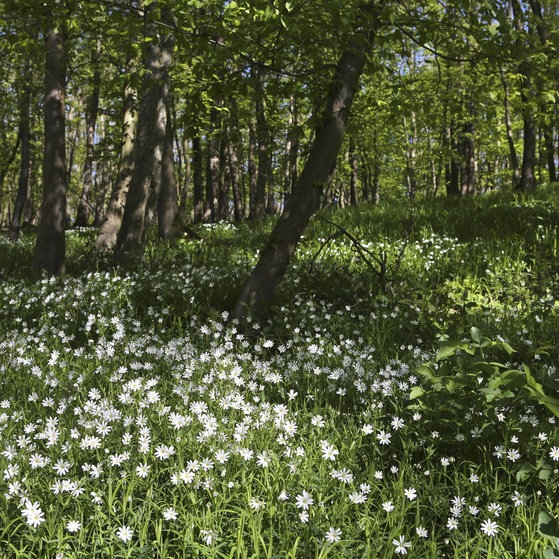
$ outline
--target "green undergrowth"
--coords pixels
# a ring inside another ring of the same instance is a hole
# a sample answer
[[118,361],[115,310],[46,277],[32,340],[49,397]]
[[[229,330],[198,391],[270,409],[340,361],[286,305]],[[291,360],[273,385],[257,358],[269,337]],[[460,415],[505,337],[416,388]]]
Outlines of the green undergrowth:
[[270,321],[250,324],[251,338],[228,315],[273,223],[197,227],[198,240],[189,235],[166,242],[149,241],[144,260],[124,269],[93,254],[94,229],[67,232],[67,274],[61,278],[35,278],[32,271],[33,232],[25,232],[17,245],[0,237],[0,545],[0,557],[70,559],[90,557],[141,558],[391,558],[403,555],[421,558],[559,558],[559,444],[557,194],[552,186],[528,198],[506,193],[460,199],[419,200],[319,212],[312,220],[279,291]]

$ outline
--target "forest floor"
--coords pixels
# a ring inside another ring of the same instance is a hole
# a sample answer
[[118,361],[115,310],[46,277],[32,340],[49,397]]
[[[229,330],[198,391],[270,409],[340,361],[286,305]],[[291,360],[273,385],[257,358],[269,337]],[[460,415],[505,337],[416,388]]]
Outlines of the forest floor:
[[61,278],[32,278],[33,233],[24,234],[18,245],[0,237],[0,558],[77,558],[387,558],[405,554],[418,558],[559,558],[559,380],[557,376],[559,320],[559,206],[557,188],[547,188],[527,198],[507,193],[453,200],[406,201],[321,212],[310,225],[280,291],[270,321],[251,324],[249,338],[228,316],[271,225],[201,225],[201,239],[149,243],[143,263],[126,270],[93,258],[93,229],[67,232],[67,274]]

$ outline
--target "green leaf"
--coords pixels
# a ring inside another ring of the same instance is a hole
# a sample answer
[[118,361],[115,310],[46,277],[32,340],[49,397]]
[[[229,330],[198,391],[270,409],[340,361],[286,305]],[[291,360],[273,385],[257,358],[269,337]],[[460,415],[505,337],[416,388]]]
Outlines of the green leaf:
[[415,372],[420,375],[428,379],[431,379],[435,377],[435,375],[433,369],[427,365],[421,365],[417,367],[416,366]]
[[515,351],[509,344],[505,342],[501,342],[501,347],[506,351],[508,355],[513,355],[511,354],[516,352]]
[[425,391],[422,387],[418,386],[414,386],[411,390],[410,392],[409,399],[412,400],[422,397],[425,393]]
[[544,559],[559,559],[559,551],[558,551],[553,548],[546,548],[543,553],[543,555]]
[[473,327],[470,329],[470,333],[472,340],[479,344],[482,340],[481,332],[477,327]]
[[523,463],[519,468],[516,474],[516,478],[518,482],[524,481],[528,479],[532,474],[534,471],[534,469],[532,465],[528,463]]
[[559,544],[559,522],[545,510],[541,510],[538,516],[538,525],[537,527],[539,534],[553,541],[557,547]]
[[436,355],[436,361],[441,361],[439,360],[445,359],[455,354],[457,348],[454,346],[442,346],[438,351]]
[[544,464],[540,470],[538,472],[538,478],[544,481],[548,480],[552,478],[554,474],[554,468],[547,464]]

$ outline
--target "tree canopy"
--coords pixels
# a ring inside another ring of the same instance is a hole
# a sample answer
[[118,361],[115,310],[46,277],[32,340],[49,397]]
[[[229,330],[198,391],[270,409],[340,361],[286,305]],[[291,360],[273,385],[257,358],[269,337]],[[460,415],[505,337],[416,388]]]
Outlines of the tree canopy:
[[[493,189],[535,189],[539,183],[556,180],[558,115],[557,108],[559,7],[557,0],[425,0],[398,2],[387,0],[182,0],[24,1],[0,0],[0,51],[7,62],[0,86],[0,222],[16,240],[22,224],[39,225],[35,269],[58,273],[64,269],[64,228],[71,226],[99,226],[98,251],[114,251],[120,261],[141,255],[151,229],[164,238],[189,232],[191,223],[262,218],[266,215],[282,215],[278,225],[309,201],[309,209],[296,225],[297,236],[287,239],[293,223],[269,241],[268,247],[287,242],[291,254],[311,214],[321,206],[377,202],[383,198],[471,194]],[[325,167],[318,175],[308,173],[313,159]],[[338,129],[338,135],[324,135],[328,123]],[[344,64],[354,80],[345,84]]]

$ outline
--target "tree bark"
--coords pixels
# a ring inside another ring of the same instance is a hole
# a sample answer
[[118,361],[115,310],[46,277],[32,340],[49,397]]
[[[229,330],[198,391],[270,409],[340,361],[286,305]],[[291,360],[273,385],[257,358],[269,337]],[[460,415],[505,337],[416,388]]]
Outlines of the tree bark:
[[206,193],[205,216],[210,222],[215,222],[218,215],[218,195],[220,187],[220,175],[221,171],[220,166],[221,128],[221,119],[218,107],[221,107],[221,100],[217,99],[210,112],[210,128],[209,137],[207,143],[206,185]]
[[31,159],[31,138],[30,121],[31,79],[30,66],[27,62],[25,70],[25,84],[23,88],[20,104],[20,126],[19,133],[21,146],[20,161],[20,170],[18,184],[18,188],[12,216],[9,227],[9,238],[14,241],[18,241],[24,209],[28,198],[30,183]]
[[350,138],[348,153],[348,160],[350,167],[350,205],[357,205],[358,201],[357,195],[358,173],[358,162],[357,157],[355,152],[355,148],[354,141]]
[[266,189],[269,185],[270,169],[270,162],[269,149],[270,137],[267,124],[265,110],[265,73],[263,69],[257,67],[252,69],[252,77],[254,81],[255,95],[255,115],[258,158],[254,213],[253,218],[258,219],[264,216],[266,212]]
[[283,208],[287,204],[292,190],[295,186],[297,179],[297,163],[299,146],[297,130],[298,120],[298,115],[296,99],[294,95],[291,95],[290,100],[289,113],[290,117],[288,129],[286,134],[285,155],[284,187],[283,194]]
[[21,122],[20,124],[20,128],[17,135],[16,140],[12,149],[10,155],[0,171],[0,193],[2,192],[6,175],[8,174],[9,169],[13,163],[16,158],[22,139]]
[[227,138],[227,155],[231,187],[233,198],[234,218],[236,222],[240,222],[244,220],[244,207],[237,151],[237,145],[239,141],[239,136],[238,132],[239,128],[237,101],[233,97],[229,103],[229,111],[230,115],[229,128]]
[[99,52],[99,48],[96,53],[95,67],[93,77],[92,90],[87,102],[86,115],[86,154],[82,178],[83,183],[74,226],[77,227],[83,227],[87,226],[89,219],[91,206],[90,201],[93,184],[93,169],[95,142],[95,132],[99,103],[101,76],[98,60]]
[[134,167],[131,178],[121,228],[117,237],[115,252],[118,260],[123,261],[129,258],[133,259],[143,255],[147,231],[147,223],[150,218],[148,211],[148,199],[155,201],[153,193],[150,199],[150,188],[153,179],[160,181],[160,159],[165,141],[166,119],[166,98],[168,94],[168,72],[171,62],[174,39],[172,32],[158,37],[156,24],[151,20],[157,2],[153,2],[145,11],[146,25],[146,36],[152,38],[147,47],[142,96],[140,104],[136,140]]
[[[184,162],[182,177],[182,181],[178,181],[182,186],[180,193],[179,218],[182,223],[185,223],[187,219],[186,210],[190,190],[191,176],[192,175],[191,168],[191,150],[189,141],[187,138],[183,138],[179,143],[178,137],[176,140],[177,147],[177,151],[180,151],[179,147],[182,147],[182,158]],[[179,177],[181,177],[181,173],[179,173]]]
[[361,32],[354,35],[347,50],[341,56],[327,96],[325,109],[319,125],[307,160],[298,182],[286,207],[273,230],[256,266],[243,289],[232,314],[233,318],[243,321],[248,315],[262,316],[266,314],[272,304],[276,289],[283,276],[300,239],[312,215],[319,207],[323,188],[334,169],[342,141],[352,101],[366,60],[369,43],[367,35]]
[[176,224],[179,212],[177,187],[175,177],[175,169],[173,153],[173,130],[170,107],[167,105],[167,117],[164,149],[163,153],[161,173],[161,188],[158,200],[158,225],[159,237],[163,239],[172,237],[174,233],[173,229]]
[[521,89],[522,113],[524,125],[523,126],[523,152],[520,185],[518,186],[523,190],[532,190],[536,188],[536,172],[535,172],[537,161],[537,132],[534,114],[530,104],[531,92],[531,83],[530,70],[526,64],[521,64],[520,72],[523,77]]
[[508,145],[509,147],[509,155],[513,181],[513,186],[516,190],[520,184],[520,168],[514,138],[512,123],[510,103],[510,92],[507,78],[502,68],[500,68],[500,73],[504,91],[504,107],[505,125]]
[[[521,110],[523,121],[523,153],[520,182],[517,187],[522,190],[531,190],[536,188],[536,176],[535,171],[537,160],[536,154],[537,148],[537,134],[534,113],[531,103],[531,99],[533,95],[532,86],[532,70],[530,61],[525,57],[519,64],[518,70],[521,80],[520,93],[521,91]],[[524,33],[524,12],[519,0],[512,0],[511,4],[513,12],[513,23],[518,34],[517,43],[519,48],[519,52],[523,52],[526,46],[521,43],[521,38]]]
[[33,258],[33,267],[38,272],[46,271],[50,275],[63,274],[65,267],[66,186],[65,161],[65,91],[66,69],[65,32],[64,28],[56,29],[53,25],[45,33],[46,46],[45,71],[44,136],[43,183],[43,194],[40,220]]
[[119,172],[113,188],[105,217],[101,225],[96,242],[96,249],[101,252],[112,250],[116,243],[118,232],[121,226],[130,181],[134,166],[134,142],[137,120],[137,91],[129,84],[125,87],[123,109],[123,134],[120,157]]
[[192,160],[193,182],[193,200],[194,206],[193,223],[199,223],[202,221],[204,214],[204,200],[203,177],[203,171],[202,167],[203,163],[202,144],[200,136],[197,130],[192,141]]
[[476,171],[475,148],[475,126],[473,119],[467,121],[462,128],[462,139],[460,147],[461,157],[460,175],[461,179],[461,195],[473,194],[475,191]]
[[249,123],[249,134],[248,157],[248,169],[249,191],[249,215],[251,219],[256,218],[257,212],[257,184],[258,180],[257,151],[257,143],[255,118],[251,116]]
[[552,128],[551,126],[545,126],[544,133],[545,153],[549,179],[550,182],[557,182],[557,173],[555,159],[555,147],[553,135]]

